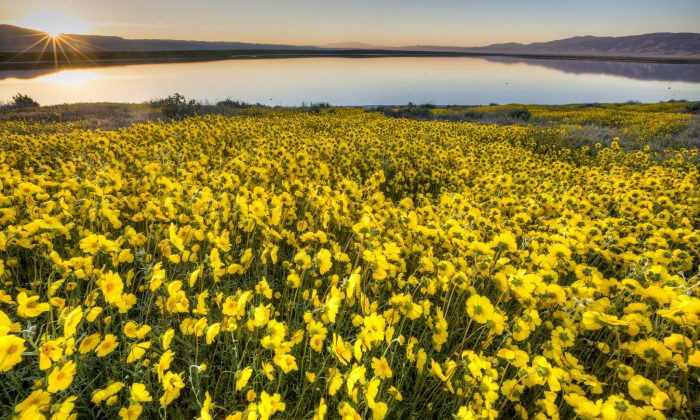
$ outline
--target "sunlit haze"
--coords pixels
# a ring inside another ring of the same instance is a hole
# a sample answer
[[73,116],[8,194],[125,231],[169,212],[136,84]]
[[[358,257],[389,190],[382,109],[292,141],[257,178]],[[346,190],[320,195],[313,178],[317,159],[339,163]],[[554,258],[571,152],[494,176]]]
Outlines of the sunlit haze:
[[10,23],[52,33],[85,33],[122,36],[128,38],[161,38],[317,45],[347,42],[357,42],[385,46],[414,45],[440,45],[477,46],[500,42],[528,42],[545,41],[581,35],[617,36],[656,32],[700,32],[700,0],[671,0],[662,2],[651,0],[593,1],[581,2],[545,0],[535,1],[500,0],[491,2],[456,0],[417,1],[409,0],[357,1],[313,0],[288,1],[272,0],[255,2],[231,0],[176,1],[168,0],[74,1],[20,1],[0,0],[0,5],[3,11],[0,23]]
[[73,15],[62,11],[48,9],[31,12],[24,16],[12,22],[12,23],[20,26],[47,32],[50,36],[55,37],[60,34],[84,34],[89,33],[93,30],[90,25]]

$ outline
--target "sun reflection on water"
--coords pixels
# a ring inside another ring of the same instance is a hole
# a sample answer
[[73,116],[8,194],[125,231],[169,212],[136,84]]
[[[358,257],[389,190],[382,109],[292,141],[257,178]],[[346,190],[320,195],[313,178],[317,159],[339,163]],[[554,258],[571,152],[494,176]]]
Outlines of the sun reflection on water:
[[66,86],[78,86],[101,79],[95,72],[90,70],[63,70],[37,79],[37,82],[61,85]]

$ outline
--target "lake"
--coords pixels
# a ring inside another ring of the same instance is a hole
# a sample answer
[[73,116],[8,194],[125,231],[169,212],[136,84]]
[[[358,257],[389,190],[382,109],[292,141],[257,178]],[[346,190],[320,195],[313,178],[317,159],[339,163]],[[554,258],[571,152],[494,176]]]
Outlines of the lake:
[[290,106],[306,103],[325,102],[335,105],[382,105],[414,103],[432,103],[437,105],[506,103],[550,104],[639,101],[652,102],[682,99],[700,101],[700,65],[572,60],[523,59],[499,57],[398,57],[352,58],[315,58],[241,59],[202,62],[117,65],[64,70],[32,70],[0,71],[0,101],[7,101],[18,92],[29,95],[43,105],[82,102],[141,102],[170,95],[177,91],[189,98],[212,102],[228,98],[253,103]]

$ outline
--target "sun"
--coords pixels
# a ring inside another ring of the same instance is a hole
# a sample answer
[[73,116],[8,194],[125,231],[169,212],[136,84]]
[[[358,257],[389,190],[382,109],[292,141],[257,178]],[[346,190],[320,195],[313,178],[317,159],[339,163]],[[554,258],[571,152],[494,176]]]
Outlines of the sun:
[[53,10],[39,10],[31,13],[20,19],[13,21],[16,25],[45,32],[52,38],[56,38],[61,34],[85,34],[89,33],[91,29],[89,24],[73,15],[65,12]]

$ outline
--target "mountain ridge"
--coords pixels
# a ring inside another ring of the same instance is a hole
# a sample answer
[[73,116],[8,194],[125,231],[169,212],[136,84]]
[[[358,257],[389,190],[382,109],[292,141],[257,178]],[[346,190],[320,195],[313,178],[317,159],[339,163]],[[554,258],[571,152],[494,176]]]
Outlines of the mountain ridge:
[[[252,49],[256,50],[273,49],[303,49],[307,50],[319,48],[314,46],[301,46],[282,44],[249,43],[233,41],[210,41],[159,39],[130,39],[112,35],[62,34],[58,37],[62,40],[62,47],[71,50],[78,50],[84,52],[93,52],[112,51],[117,52],[176,51],[190,51],[237,50]],[[0,52],[40,52],[47,40],[51,41],[46,32],[5,24],[0,24]]]
[[[700,58],[700,33],[682,33],[659,32],[646,34],[615,37],[586,35],[550,41],[525,44],[516,42],[501,43],[478,47],[445,46],[433,45],[418,45],[398,47],[381,47],[359,42],[338,42],[316,46],[302,45],[249,43],[234,41],[210,41],[159,39],[129,39],[117,36],[65,34],[60,36],[63,48],[81,52],[138,52],[161,51],[213,51],[236,50],[351,50],[424,51],[444,52],[528,54],[580,55],[587,56],[658,57],[677,57]],[[0,23],[0,52],[41,52],[48,44],[49,50],[53,48],[46,32]]]
[[515,43],[494,44],[478,48],[479,50],[513,52],[555,52],[578,53],[627,54],[658,55],[700,55],[700,34],[684,32],[679,33],[665,32],[659,32],[645,34],[615,37],[586,35],[544,42],[539,42],[527,44]]

